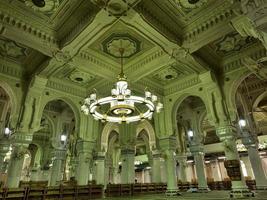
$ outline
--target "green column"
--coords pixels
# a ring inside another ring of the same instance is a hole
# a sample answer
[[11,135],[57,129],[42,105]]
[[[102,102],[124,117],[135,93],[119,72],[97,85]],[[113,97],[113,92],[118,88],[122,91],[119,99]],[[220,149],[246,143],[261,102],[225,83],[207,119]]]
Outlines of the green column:
[[27,151],[27,146],[22,144],[17,144],[15,145],[14,145],[12,150],[11,157],[9,163],[7,177],[7,187],[10,188],[18,188],[19,186],[20,178],[23,166],[24,161],[24,157]]
[[10,145],[8,141],[4,138],[0,141],[0,173],[6,172],[5,171],[5,169],[6,167],[4,163],[4,159],[6,155],[9,150]]
[[174,152],[173,150],[166,150],[164,151],[165,157],[166,170],[167,180],[167,193],[171,195],[173,194],[177,194],[178,189],[177,184],[176,166],[176,161],[175,157]]
[[159,144],[164,156],[165,160],[166,169],[167,183],[167,188],[166,195],[172,196],[177,195],[179,191],[178,188],[177,184],[176,165],[176,157],[175,153],[176,145],[176,138],[174,137],[167,137],[169,138],[164,138],[160,139]]
[[99,152],[96,158],[95,159],[95,164],[96,182],[97,184],[106,185],[106,180],[105,182],[106,178],[105,161],[105,153]]
[[194,157],[195,164],[197,176],[198,184],[198,190],[204,192],[210,191],[209,190],[207,183],[205,172],[204,155],[204,149],[203,145],[199,144],[191,144],[190,146],[190,150],[192,154]]
[[[240,162],[240,160],[236,145],[235,131],[235,127],[228,125],[225,126],[217,127],[216,130],[218,136],[222,142],[223,143],[226,160],[236,160]],[[252,195],[247,186],[244,179],[241,168],[239,168],[241,175],[241,180],[237,180],[233,179],[231,181],[232,185],[232,189],[230,195],[233,197],[247,197]]]
[[41,181],[42,179],[40,169],[39,167],[33,167],[31,171],[31,178],[30,176],[31,181]]
[[121,178],[121,184],[125,184],[134,183],[135,181],[135,171],[134,167],[135,155],[135,150],[131,149],[122,149],[121,152],[121,161],[122,165]]
[[61,180],[62,180],[63,175],[62,164],[63,164],[65,159],[66,159],[66,150],[64,149],[56,149],[54,153],[54,158],[52,167],[51,172],[51,176],[49,185],[51,186],[55,186],[59,185]]
[[161,153],[158,151],[153,151],[152,154],[152,165],[151,169],[152,173],[152,183],[158,183],[162,182],[161,175]]
[[78,157],[77,175],[76,173],[77,177],[76,177],[78,185],[87,185],[88,183],[90,170],[90,166],[93,159],[93,157],[92,153],[95,143],[90,141],[80,141],[77,143]]
[[179,174],[178,176],[180,181],[185,182],[187,182],[187,176],[186,172],[187,164],[187,156],[183,155],[178,156],[180,155],[178,155],[176,158],[179,164]]
[[255,178],[256,184],[256,188],[260,190],[265,189],[266,191],[267,187],[267,181],[262,164],[262,162],[258,151],[257,146],[256,144],[252,145],[246,145],[246,146],[248,153],[249,159],[251,163],[252,168]]

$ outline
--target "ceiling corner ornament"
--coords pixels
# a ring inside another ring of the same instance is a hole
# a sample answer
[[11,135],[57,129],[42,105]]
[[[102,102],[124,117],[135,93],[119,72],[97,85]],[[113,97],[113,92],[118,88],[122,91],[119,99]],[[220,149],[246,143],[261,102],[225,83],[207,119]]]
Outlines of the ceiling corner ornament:
[[207,3],[207,0],[176,0],[176,2],[178,5],[179,6],[185,9],[193,9],[198,8],[202,6]]
[[38,1],[36,0],[25,0],[25,4],[29,7],[36,11],[40,12],[44,14],[50,15],[54,13],[59,6],[60,4],[59,0],[47,0],[43,1],[45,3],[43,4],[38,6]]
[[134,55],[140,51],[141,42],[127,33],[125,34],[113,34],[111,35],[102,42],[103,51],[108,54],[116,58],[120,58],[120,52],[118,52],[118,48],[123,48],[124,50],[123,58],[129,58]]
[[125,0],[92,0],[93,4],[94,3],[101,8],[103,8],[105,10],[109,13],[109,15],[113,16],[118,17],[126,15],[127,12],[129,8],[129,4],[128,6],[127,1],[125,3]]
[[169,81],[177,78],[180,74],[178,74],[178,72],[171,66],[170,66],[166,68],[162,70],[161,70],[157,73],[155,74],[155,78],[159,79],[157,80],[165,81]]
[[118,77],[118,80],[115,85],[116,87],[111,90],[111,96],[101,98],[97,98],[97,94],[95,92],[90,94],[89,97],[85,98],[84,103],[81,107],[82,112],[86,115],[91,114],[95,120],[101,120],[102,122],[125,123],[130,123],[140,121],[146,119],[152,119],[152,116],[155,111],[159,112],[163,107],[162,103],[160,103],[157,96],[153,94],[149,91],[145,91],[145,97],[138,96],[132,95],[131,91],[128,87],[127,79],[123,71],[123,57],[124,49],[119,47],[119,51],[121,55],[121,72]]

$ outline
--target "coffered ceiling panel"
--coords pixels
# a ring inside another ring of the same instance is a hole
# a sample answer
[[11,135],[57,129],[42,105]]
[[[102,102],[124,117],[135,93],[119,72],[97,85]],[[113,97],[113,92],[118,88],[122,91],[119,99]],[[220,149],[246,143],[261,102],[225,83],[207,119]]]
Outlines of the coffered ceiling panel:
[[109,59],[118,63],[120,62],[120,54],[119,49],[122,48],[124,49],[124,62],[128,62],[137,58],[144,53],[155,46],[149,41],[141,36],[140,34],[126,26],[123,22],[119,21],[115,24],[106,32],[98,39],[91,44],[88,48],[89,51],[92,50],[101,55],[105,57],[108,62]]

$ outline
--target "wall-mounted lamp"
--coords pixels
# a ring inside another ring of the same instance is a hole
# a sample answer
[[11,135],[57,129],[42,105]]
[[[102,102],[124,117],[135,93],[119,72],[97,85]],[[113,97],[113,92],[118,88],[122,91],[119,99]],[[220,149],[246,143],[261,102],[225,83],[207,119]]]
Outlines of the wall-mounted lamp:
[[5,127],[4,130],[4,135],[9,136],[12,132],[9,127]]
[[66,142],[67,138],[67,135],[63,134],[60,136],[61,143],[62,142]]
[[240,127],[240,128],[244,128],[246,125],[246,120],[242,119],[241,118],[238,122],[238,123]]
[[190,140],[191,139],[192,139],[194,135],[194,133],[190,128],[190,131],[189,129],[187,133]]

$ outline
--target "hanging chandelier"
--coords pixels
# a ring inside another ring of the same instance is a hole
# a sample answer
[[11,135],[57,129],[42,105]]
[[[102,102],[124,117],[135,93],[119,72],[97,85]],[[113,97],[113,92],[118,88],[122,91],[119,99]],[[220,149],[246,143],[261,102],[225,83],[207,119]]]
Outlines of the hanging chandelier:
[[116,82],[115,87],[111,91],[111,96],[101,98],[97,98],[97,94],[95,92],[90,94],[89,97],[85,98],[84,103],[81,107],[82,112],[87,115],[91,114],[95,120],[100,120],[103,122],[109,122],[120,123],[124,122],[128,123],[135,122],[145,119],[152,119],[153,112],[155,111],[159,112],[163,108],[163,104],[159,102],[158,97],[147,90],[145,91],[145,95],[144,97],[132,95],[131,91],[128,87],[127,79],[123,71],[123,57],[124,49],[120,47],[121,63],[121,71],[118,77],[118,81]]

